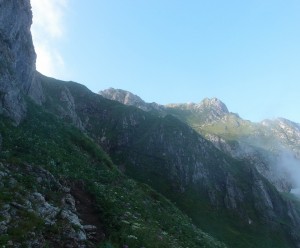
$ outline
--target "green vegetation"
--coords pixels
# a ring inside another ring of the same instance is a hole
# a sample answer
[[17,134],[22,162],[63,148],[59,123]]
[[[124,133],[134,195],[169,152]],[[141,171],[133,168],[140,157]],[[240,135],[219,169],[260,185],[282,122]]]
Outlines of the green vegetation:
[[[191,220],[176,208],[172,203],[145,184],[138,183],[120,173],[105,152],[87,136],[75,128],[63,123],[53,115],[45,112],[38,106],[30,104],[27,118],[17,127],[12,126],[8,120],[0,119],[0,132],[3,138],[1,160],[14,166],[21,167],[28,163],[32,165],[42,166],[62,180],[75,181],[83,181],[88,189],[96,198],[100,217],[104,223],[107,235],[104,247],[119,247],[126,244],[131,247],[223,247],[223,245],[201,231],[192,224]],[[26,237],[25,233],[37,228],[43,229],[40,219],[24,213],[22,225],[10,231],[7,236],[1,237],[1,242],[4,243],[12,239],[18,240]],[[34,178],[24,175],[17,175],[20,186],[29,190],[37,186]],[[1,202],[9,199],[9,192],[0,192]],[[59,225],[57,231],[45,229],[44,232],[59,233]],[[29,217],[34,221],[28,221]]]

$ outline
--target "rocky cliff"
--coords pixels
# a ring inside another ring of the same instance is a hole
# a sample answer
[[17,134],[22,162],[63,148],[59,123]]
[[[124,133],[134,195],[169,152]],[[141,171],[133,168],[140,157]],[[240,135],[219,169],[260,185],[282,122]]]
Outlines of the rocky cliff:
[[36,56],[33,45],[30,31],[30,27],[32,22],[32,16],[30,2],[29,0],[20,0],[16,1],[4,0],[0,0],[0,76],[0,112],[11,118],[18,124],[24,117],[26,113],[26,105],[22,95],[28,95],[37,103],[41,104],[43,100],[43,94],[35,68]]

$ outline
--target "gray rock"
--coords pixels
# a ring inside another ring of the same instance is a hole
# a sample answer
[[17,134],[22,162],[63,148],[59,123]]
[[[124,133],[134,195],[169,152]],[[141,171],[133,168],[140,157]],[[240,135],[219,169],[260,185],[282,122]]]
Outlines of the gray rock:
[[10,209],[10,205],[9,208],[3,211],[0,211],[0,213],[2,217],[4,220],[1,222],[0,223],[4,224],[5,225],[9,223],[10,223],[10,222],[12,218],[12,217],[9,211]]
[[84,225],[83,228],[86,232],[95,232],[97,229],[97,227],[93,225]]
[[45,204],[46,201],[45,200],[44,196],[41,194],[37,192],[36,192],[32,194],[33,197],[38,203]]
[[10,205],[15,208],[21,210],[27,210],[26,206],[24,206],[15,202],[11,202]]
[[80,241],[85,241],[87,238],[85,233],[81,230],[80,229],[77,233],[77,239]]
[[65,193],[70,193],[71,190],[70,187],[62,187],[62,191]]
[[79,117],[76,112],[76,108],[74,99],[71,93],[67,87],[63,87],[60,98],[61,103],[60,114],[63,118],[66,118],[71,120],[72,124],[81,130],[84,130],[84,128],[80,118]]
[[0,171],[0,180],[1,180],[8,175],[6,172]]
[[99,92],[98,94],[104,97],[105,98],[112,100],[117,101],[126,105],[133,106],[148,112],[149,111],[155,111],[163,113],[165,107],[156,103],[147,103],[144,101],[138,96],[128,91],[123,90],[119,89],[110,88]]
[[52,205],[47,202],[42,194],[36,192],[32,194],[31,199],[35,204],[35,209],[37,213],[37,215],[41,217],[45,220],[45,224],[48,225],[52,225],[56,223],[56,218],[59,212],[59,208]]
[[62,202],[64,206],[64,208],[68,209],[74,212],[76,211],[76,206],[74,197],[70,194],[66,194],[64,198],[63,197]]
[[8,229],[6,225],[4,223],[0,223],[0,235],[2,235],[7,233],[7,229]]
[[64,219],[68,220],[68,222],[75,226],[80,228],[83,229],[82,225],[81,225],[79,217],[74,213],[72,211],[68,210],[63,210],[62,209],[61,214],[62,219]]
[[36,103],[41,104],[44,98],[39,78],[36,73],[36,56],[33,45],[32,38],[30,31],[30,27],[32,23],[32,14],[29,0],[21,0],[17,1],[1,0],[0,17],[0,102],[0,114],[3,114],[9,117],[17,124],[26,116],[26,105],[23,96],[23,94],[30,96]]

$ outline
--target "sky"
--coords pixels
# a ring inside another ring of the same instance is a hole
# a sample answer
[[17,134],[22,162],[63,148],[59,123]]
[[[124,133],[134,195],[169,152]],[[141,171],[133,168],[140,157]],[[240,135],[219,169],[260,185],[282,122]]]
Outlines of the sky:
[[127,90],[139,96],[147,102],[156,102],[161,104],[191,102],[198,102],[207,97],[216,97],[223,101],[231,112],[238,113],[242,118],[257,122],[267,118],[283,117],[300,123],[300,46],[300,0],[250,0],[246,1],[234,0],[108,0],[31,0],[33,15],[32,35],[37,55],[37,70],[46,75],[67,81],[71,80],[83,84],[95,93],[110,87]]

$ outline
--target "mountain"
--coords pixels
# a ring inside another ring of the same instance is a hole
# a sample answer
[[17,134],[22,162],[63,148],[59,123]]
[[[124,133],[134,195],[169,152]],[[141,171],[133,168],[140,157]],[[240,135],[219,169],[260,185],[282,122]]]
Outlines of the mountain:
[[[216,98],[206,99],[197,104],[193,103],[181,104],[171,104],[164,106],[160,105],[160,108],[164,110],[165,115],[170,114],[186,123],[196,131],[214,144],[219,149],[231,156],[237,159],[247,160],[252,165],[281,192],[289,192],[294,188],[298,188],[300,171],[299,146],[300,125],[283,118],[279,118],[274,120],[265,120],[260,123],[254,123],[242,119],[236,114],[229,112],[225,104]],[[107,99],[111,99],[110,95],[106,95]],[[286,166],[283,164],[291,164],[291,166]]]
[[[270,129],[261,124],[253,123],[243,120],[236,114],[230,113],[225,105],[220,101],[216,99],[206,99],[198,104],[174,104],[165,106],[161,106],[165,113],[175,117],[186,123],[196,131],[214,144],[216,148],[239,161],[244,167],[246,163],[250,170],[256,169],[255,171],[277,189],[283,198],[285,194],[290,194],[291,189],[297,188],[297,184],[295,180],[288,169],[280,166],[284,158],[286,161],[287,145],[284,150],[282,145],[287,144],[288,139],[284,139],[285,136],[276,134]],[[242,180],[246,181],[252,177],[246,174],[242,176],[240,174],[237,179],[238,181]],[[297,130],[292,131],[287,132],[295,134]],[[227,168],[224,170],[228,173],[231,169]],[[215,151],[210,150],[211,154],[216,154]],[[178,140],[178,136],[174,135],[174,138]],[[212,178],[207,181],[213,181],[216,183]],[[299,127],[295,123],[293,127]],[[223,157],[219,153],[218,158]],[[293,161],[293,163],[299,163],[299,161]],[[297,140],[295,136],[292,140]],[[208,157],[212,160],[212,155]],[[202,164],[208,164],[207,161]],[[254,198],[253,196],[246,198]],[[207,152],[210,149],[206,148]],[[193,150],[191,147],[189,151]],[[232,170],[232,163],[230,167]],[[223,209],[227,207],[222,206]],[[226,176],[221,177],[226,178]]]
[[[66,82],[40,75],[35,69],[35,55],[30,34],[31,14],[29,0],[16,1],[2,0],[0,4],[1,17],[0,32],[1,60],[1,79],[0,160],[0,245],[17,247],[229,247],[300,247],[300,211],[298,199],[292,194],[280,191],[259,169],[254,160],[244,159],[220,147],[207,135],[215,135],[232,148],[241,141],[229,137],[243,137],[248,144],[247,129],[243,128],[244,132],[222,133],[224,123],[244,123],[237,115],[230,113],[224,104],[216,99],[207,99],[199,104],[172,106],[163,106],[145,103],[138,97],[124,91],[115,92],[111,89],[102,94],[108,96],[113,93],[116,101],[110,100],[92,92],[84,86],[74,82]],[[268,147],[269,156],[274,156],[272,147]],[[255,146],[255,151],[259,151],[265,146]],[[250,128],[252,124],[245,121]],[[123,103],[137,106],[128,106]]]

